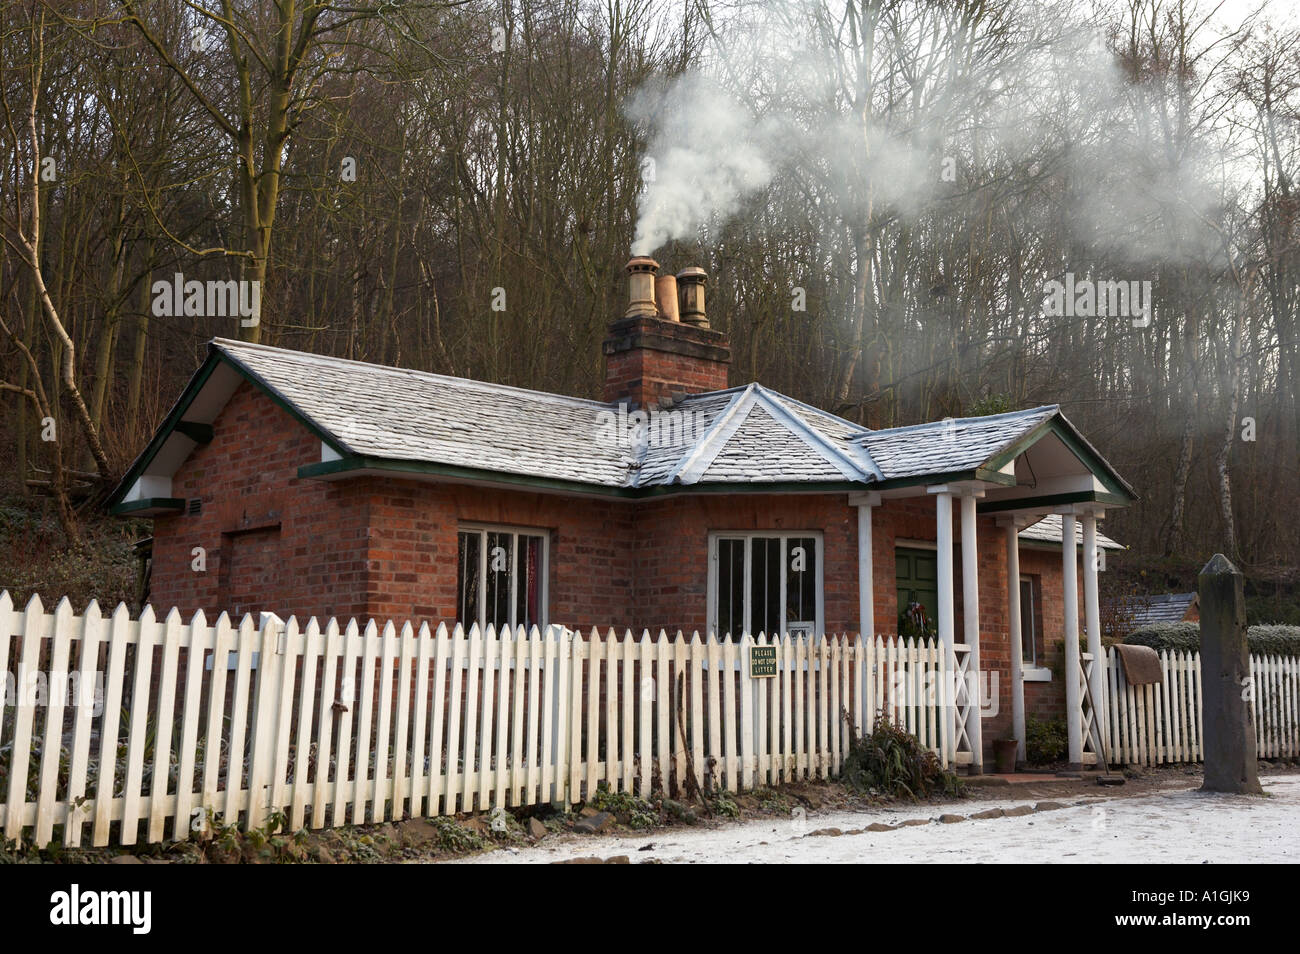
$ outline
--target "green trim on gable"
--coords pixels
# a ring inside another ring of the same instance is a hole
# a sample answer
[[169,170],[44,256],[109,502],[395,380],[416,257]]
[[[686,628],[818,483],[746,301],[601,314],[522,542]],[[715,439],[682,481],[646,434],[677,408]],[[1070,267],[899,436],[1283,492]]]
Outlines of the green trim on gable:
[[1096,451],[1089,446],[1057,412],[988,460],[985,466],[994,470],[999,470],[1007,465],[1048,434],[1053,434],[1098,478],[1111,494],[1122,496],[1124,504],[1137,499],[1137,495]]
[[219,353],[210,344],[208,357],[191,378],[185,389],[152,438],[113,490],[105,504],[110,513],[121,513],[117,508],[122,499],[147,468],[175,429],[194,400],[221,361]]
[[1025,509],[1061,506],[1086,503],[1099,503],[1111,506],[1126,506],[1132,501],[1126,496],[1094,491],[1081,491],[1077,492],[1056,494],[1038,497],[1026,497],[977,503],[977,513],[994,513]]

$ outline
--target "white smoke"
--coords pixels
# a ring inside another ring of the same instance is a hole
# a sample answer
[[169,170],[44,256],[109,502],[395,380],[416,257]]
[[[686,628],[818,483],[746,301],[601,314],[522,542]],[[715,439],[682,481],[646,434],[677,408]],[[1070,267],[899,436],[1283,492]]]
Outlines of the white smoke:
[[[1016,25],[998,72],[933,92],[919,114],[906,101],[894,111],[875,104],[865,127],[843,97],[840,52],[832,51],[799,31],[810,23],[797,0],[758,0],[746,5],[743,26],[712,52],[703,67],[638,93],[626,107],[629,117],[650,130],[645,171],[632,252],[645,256],[672,239],[697,239],[704,224],[729,218],[787,168],[796,169],[814,203],[831,203],[842,223],[890,214],[915,216],[938,197],[970,187],[961,174],[955,182],[944,178],[945,166],[970,160],[985,168],[1036,167],[1040,156],[1053,156],[1055,170],[1072,181],[1071,205],[1053,210],[1083,240],[1132,262],[1149,262],[1205,252],[1191,237],[1200,214],[1214,201],[1213,169],[1219,151],[1207,141],[1202,162],[1155,170],[1135,131],[1153,119],[1134,120],[1132,92],[1093,24],[1074,19],[1068,6],[1022,4],[1007,14]],[[882,75],[897,76],[894,50],[876,49]],[[744,102],[730,90],[743,90]]]
[[632,254],[646,255],[669,240],[694,234],[711,216],[729,217],[736,212],[745,196],[767,185],[772,179],[775,144],[763,140],[771,125],[753,118],[747,109],[703,74],[691,73],[666,86],[640,90],[627,107],[628,115],[655,128],[655,136],[643,167],[643,190]]

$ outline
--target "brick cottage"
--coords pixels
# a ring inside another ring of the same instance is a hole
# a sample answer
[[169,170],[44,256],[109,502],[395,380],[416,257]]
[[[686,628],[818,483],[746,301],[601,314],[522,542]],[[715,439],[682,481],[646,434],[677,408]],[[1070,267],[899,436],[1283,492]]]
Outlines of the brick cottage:
[[[151,603],[191,611],[477,623],[753,633],[932,632],[947,646],[963,644],[997,696],[972,736],[975,770],[990,740],[1012,734],[1023,743],[1025,711],[1060,716],[1063,705],[1079,707],[1079,653],[1064,652],[1064,675],[1049,662],[1086,627],[1090,652],[1099,650],[1097,572],[1113,543],[1096,530],[1106,509],[1131,504],[1136,494],[1055,406],[873,431],[752,383],[728,388],[728,337],[707,323],[702,269],[656,277],[658,263],[640,257],[629,262],[630,307],[608,327],[603,402],[219,339],[109,502],[115,513],[153,517]],[[1070,760],[1081,761],[1078,719],[1072,719]]]

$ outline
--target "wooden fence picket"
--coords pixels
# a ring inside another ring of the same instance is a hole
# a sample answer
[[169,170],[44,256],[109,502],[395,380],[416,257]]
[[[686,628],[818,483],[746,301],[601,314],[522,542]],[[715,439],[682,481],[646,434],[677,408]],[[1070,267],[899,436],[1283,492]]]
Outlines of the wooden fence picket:
[[[103,630],[103,618],[97,601],[92,600],[84,611],[77,684],[76,717],[74,725],[67,797],[68,810],[64,834],[64,844],[69,847],[80,846],[88,806],[80,801],[86,795],[90,745],[95,703],[95,681],[98,665],[100,641]],[[0,660],[7,660],[7,632],[4,628],[10,612],[9,596],[6,592],[0,599]],[[178,804],[178,819],[189,818],[188,801]],[[183,788],[188,800],[191,786]],[[195,691],[197,699],[198,683],[195,679]],[[202,621],[201,611],[195,621]],[[191,711],[187,700],[186,712]]]
[[[53,832],[59,767],[61,762],[63,714],[67,690],[54,684],[59,674],[67,672],[71,648],[73,614],[70,602],[65,596],[56,607],[52,634],[44,731],[36,801],[35,844],[47,844]],[[25,804],[26,797],[20,800]]]
[[[183,840],[195,829],[201,830],[204,826],[191,817],[194,797],[195,774],[204,664],[211,634],[203,610],[198,610],[191,619],[183,640],[186,653],[186,665],[178,759],[177,787],[173,825],[173,838]],[[69,800],[74,800],[70,791]]]

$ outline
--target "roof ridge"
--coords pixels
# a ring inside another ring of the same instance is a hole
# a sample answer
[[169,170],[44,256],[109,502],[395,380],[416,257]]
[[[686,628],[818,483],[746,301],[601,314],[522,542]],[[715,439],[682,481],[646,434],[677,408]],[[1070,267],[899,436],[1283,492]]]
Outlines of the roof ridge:
[[755,390],[759,387],[754,381],[733,397],[726,407],[715,419],[709,429],[660,481],[665,484],[679,483],[688,484],[696,483],[739,427],[744,423],[754,403]]
[[760,389],[766,394],[778,397],[783,401],[791,403],[818,415],[839,422],[865,434],[874,433],[873,429],[856,423],[824,409],[812,405],[779,391],[759,385]]
[[473,385],[494,391],[522,394],[591,406],[598,409],[609,409],[617,407],[620,402],[608,402],[558,393],[510,385],[478,379],[358,360],[250,342],[214,337],[209,343],[238,361],[238,354],[230,352],[228,345],[238,349],[250,349],[292,355],[305,359],[370,368],[385,372],[427,379]]
[[982,415],[971,417],[946,418],[909,425],[873,430],[864,435],[854,436],[853,440],[860,440],[863,436],[877,437],[898,434],[927,428],[940,427],[948,423],[964,423],[982,421],[992,421],[1032,416],[1037,413],[1060,413],[1060,405],[1052,404],[989,415]]
[[[758,397],[777,420],[851,480],[864,477],[862,463],[852,458],[833,443],[830,438],[801,419],[776,399],[785,397],[777,392],[770,392],[758,385]],[[868,480],[881,480],[883,476],[867,451],[867,463],[870,468],[865,474]]]

